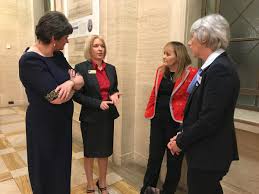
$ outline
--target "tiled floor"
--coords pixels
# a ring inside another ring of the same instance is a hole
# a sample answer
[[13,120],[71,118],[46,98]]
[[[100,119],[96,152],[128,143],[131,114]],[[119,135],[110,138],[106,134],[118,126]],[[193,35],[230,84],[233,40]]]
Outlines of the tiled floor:
[[[25,126],[24,118],[25,116],[25,109],[22,107],[12,107],[10,108],[0,108],[0,194],[31,194],[32,192],[30,186],[28,175],[27,164]],[[86,193],[86,182],[83,164],[83,152],[82,141],[78,122],[73,122],[73,151],[71,187],[72,189],[72,194],[82,194]],[[117,173],[109,167],[107,177],[110,194],[138,194],[138,188],[134,187]],[[95,163],[94,172],[97,172],[97,168]],[[96,174],[94,177],[97,178]]]

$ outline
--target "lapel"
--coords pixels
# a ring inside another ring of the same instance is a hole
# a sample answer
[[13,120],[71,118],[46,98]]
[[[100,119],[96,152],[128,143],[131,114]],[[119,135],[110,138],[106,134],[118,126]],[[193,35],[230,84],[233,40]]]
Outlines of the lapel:
[[110,86],[109,91],[111,92],[112,87],[114,82],[113,78],[114,80],[114,78],[111,66],[110,65],[106,63],[106,67],[105,70],[107,77],[108,78],[110,82]]
[[172,96],[175,94],[185,81],[187,78],[190,72],[190,71],[187,67],[184,73],[181,77],[176,80],[174,88],[171,95]]
[[[215,64],[219,58],[227,56],[227,54],[228,53],[224,52],[218,56],[212,63],[203,70],[200,76],[203,77],[203,76],[207,70]],[[194,87],[193,90],[190,95],[188,99],[188,100],[189,102],[190,101],[193,95],[197,89],[198,88],[200,87],[201,83],[199,85]],[[187,101],[187,106],[188,104],[188,103]]]
[[[202,83],[202,80],[201,82],[198,86],[194,86],[193,90],[189,96],[187,101],[186,106],[184,113],[186,114],[188,112],[190,103],[193,97],[193,96],[198,88],[199,88]],[[214,62],[212,64],[202,71],[202,72],[200,76],[203,77],[206,72],[211,66]]]
[[91,69],[92,70],[95,70],[91,62],[89,61],[87,61],[86,63],[87,69],[86,67],[87,71],[86,72],[89,82],[93,83],[94,86],[98,94],[101,96],[99,84],[97,79],[96,74],[90,74]]
[[160,84],[162,80],[163,76],[163,74],[160,69],[157,71],[157,72],[155,84],[155,96],[157,97],[158,92]]

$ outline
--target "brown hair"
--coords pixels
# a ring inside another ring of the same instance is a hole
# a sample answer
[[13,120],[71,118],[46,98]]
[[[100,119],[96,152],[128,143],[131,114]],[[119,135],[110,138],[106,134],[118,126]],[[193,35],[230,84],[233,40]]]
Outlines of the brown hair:
[[84,55],[85,59],[91,60],[89,59],[93,58],[91,56],[91,48],[92,50],[94,40],[97,39],[101,40],[104,46],[104,58],[106,55],[106,45],[104,40],[101,36],[97,35],[92,35],[88,37],[87,38],[85,44],[84,51]]
[[[168,42],[164,47],[169,46],[169,45],[173,47],[175,52],[176,58],[178,65],[178,67],[175,73],[173,78],[173,82],[175,82],[177,78],[181,77],[186,67],[191,64],[191,60],[186,48],[185,45],[180,42],[174,41],[170,41],[172,42]],[[170,72],[169,67],[165,65],[166,66],[162,66],[161,69],[164,75],[164,76],[168,77]]]

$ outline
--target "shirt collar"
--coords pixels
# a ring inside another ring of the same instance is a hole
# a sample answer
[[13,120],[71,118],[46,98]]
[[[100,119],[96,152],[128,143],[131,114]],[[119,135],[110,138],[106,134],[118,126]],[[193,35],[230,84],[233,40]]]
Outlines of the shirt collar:
[[[97,66],[97,65],[96,61],[92,60],[92,64],[94,69],[97,70],[99,70]],[[102,70],[99,71],[101,71],[105,69],[106,65],[106,63],[104,62],[102,62]]]
[[225,50],[220,48],[221,49],[218,49],[209,55],[205,62],[204,63],[201,68],[203,70],[210,66],[213,61],[220,55],[224,52],[225,52]]

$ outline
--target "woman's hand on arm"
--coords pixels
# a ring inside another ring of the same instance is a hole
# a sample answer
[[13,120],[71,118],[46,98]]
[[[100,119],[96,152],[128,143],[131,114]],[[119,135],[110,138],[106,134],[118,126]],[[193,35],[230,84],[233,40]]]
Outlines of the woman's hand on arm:
[[83,85],[84,85],[84,81],[83,76],[82,76],[78,73],[75,72],[75,70],[71,69],[70,68],[68,72],[70,76],[70,81],[71,79],[74,83],[74,87],[72,87],[76,90],[80,90]]
[[82,75],[81,77],[81,75],[77,73],[75,77],[72,79],[71,79],[75,84],[73,88],[76,90],[80,90],[84,84],[84,80]]
[[65,101],[69,100],[69,96],[71,95],[71,92],[73,92],[74,82],[70,80],[68,80],[58,86],[56,87],[55,92],[58,92],[58,98],[63,101],[64,99]]

